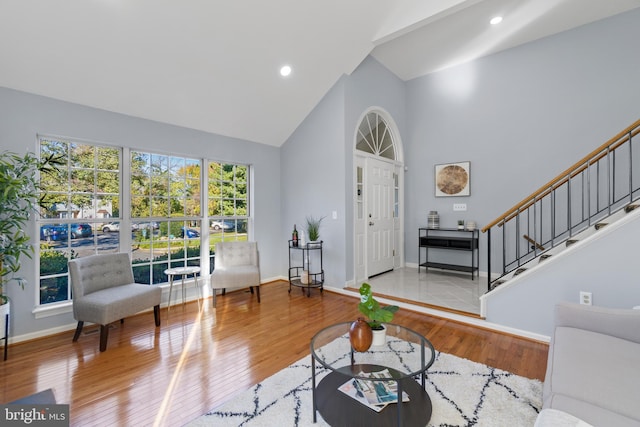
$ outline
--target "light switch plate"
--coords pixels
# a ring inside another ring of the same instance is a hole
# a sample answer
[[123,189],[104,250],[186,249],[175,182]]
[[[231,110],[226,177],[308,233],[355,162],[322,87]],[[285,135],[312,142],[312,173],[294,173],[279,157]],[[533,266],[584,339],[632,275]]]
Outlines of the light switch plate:
[[453,210],[456,211],[465,211],[467,210],[467,206],[466,203],[454,203],[453,206]]

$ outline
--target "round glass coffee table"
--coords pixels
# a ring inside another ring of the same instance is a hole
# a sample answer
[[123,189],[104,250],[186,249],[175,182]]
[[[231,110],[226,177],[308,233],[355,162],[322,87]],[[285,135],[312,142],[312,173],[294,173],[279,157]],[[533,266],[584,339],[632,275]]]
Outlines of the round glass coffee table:
[[[432,412],[431,400],[425,390],[426,372],[435,360],[435,351],[429,340],[411,329],[395,324],[386,324],[386,341],[384,345],[372,347],[366,352],[357,352],[352,349],[348,335],[351,321],[329,326],[319,331],[311,340],[312,385],[313,395],[313,420],[315,424],[318,411],[327,423],[334,427],[384,425],[427,426]],[[329,372],[317,382],[316,362]],[[403,396],[402,402],[397,404],[399,396]]]

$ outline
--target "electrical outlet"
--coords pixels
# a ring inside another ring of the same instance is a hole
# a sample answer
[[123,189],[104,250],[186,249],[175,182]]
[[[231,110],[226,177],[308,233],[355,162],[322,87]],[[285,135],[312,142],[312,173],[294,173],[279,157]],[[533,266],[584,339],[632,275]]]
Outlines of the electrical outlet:
[[581,291],[580,294],[580,304],[587,305],[592,305],[592,293],[590,292]]
[[467,206],[466,203],[454,203],[453,206],[453,211],[465,211],[467,210]]

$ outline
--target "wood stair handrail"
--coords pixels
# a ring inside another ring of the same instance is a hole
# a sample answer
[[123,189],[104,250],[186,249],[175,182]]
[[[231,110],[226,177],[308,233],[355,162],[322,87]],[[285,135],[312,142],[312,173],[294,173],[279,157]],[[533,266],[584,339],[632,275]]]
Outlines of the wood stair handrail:
[[580,173],[586,169],[591,162],[601,160],[607,153],[616,149],[633,137],[640,133],[640,118],[632,124],[581,159],[577,162],[514,206],[480,230],[484,233],[499,223],[508,221],[517,215],[518,211],[526,207],[530,207],[535,201],[547,195],[554,189]]

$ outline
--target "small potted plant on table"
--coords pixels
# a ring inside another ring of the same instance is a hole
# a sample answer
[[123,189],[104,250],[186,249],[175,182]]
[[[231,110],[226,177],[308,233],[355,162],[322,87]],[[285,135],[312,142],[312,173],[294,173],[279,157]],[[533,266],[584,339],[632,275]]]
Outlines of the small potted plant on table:
[[[386,341],[386,330],[383,324],[391,322],[399,307],[394,305],[382,307],[374,297],[371,287],[368,283],[363,283],[359,289],[361,298],[358,307],[359,311],[366,316],[369,320],[365,321],[361,317],[354,323],[350,331],[350,337],[353,348],[357,351],[366,351],[371,346],[378,346],[383,345]],[[371,335],[366,331],[367,327],[371,330]],[[371,336],[367,345],[366,341],[368,336]],[[357,332],[351,332],[357,328]],[[354,342],[356,341],[365,341],[363,342]]]
[[320,237],[319,232],[321,223],[325,217],[324,216],[317,218],[313,216],[306,216],[307,227],[306,227],[309,240],[309,243],[314,244],[318,242]]

